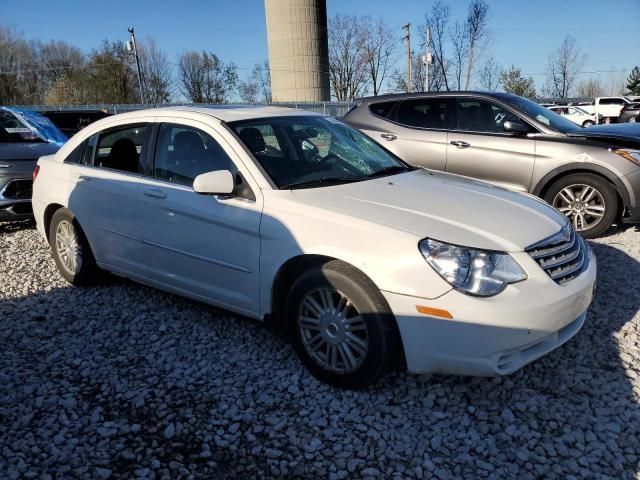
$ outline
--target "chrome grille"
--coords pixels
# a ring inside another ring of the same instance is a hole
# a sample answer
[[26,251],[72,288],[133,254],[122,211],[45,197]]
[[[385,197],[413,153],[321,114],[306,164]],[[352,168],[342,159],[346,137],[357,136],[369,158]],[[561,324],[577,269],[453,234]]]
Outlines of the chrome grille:
[[527,248],[526,250],[531,256],[550,277],[558,284],[563,284],[573,279],[579,275],[587,268],[588,262],[588,247],[584,240],[579,236],[571,226],[567,223],[558,233]]

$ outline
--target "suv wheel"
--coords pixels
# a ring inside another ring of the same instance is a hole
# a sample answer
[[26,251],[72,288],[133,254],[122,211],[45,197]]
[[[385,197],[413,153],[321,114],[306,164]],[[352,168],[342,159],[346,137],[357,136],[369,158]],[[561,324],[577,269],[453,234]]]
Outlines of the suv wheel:
[[291,288],[286,304],[287,320],[294,347],[302,362],[312,374],[322,381],[341,388],[363,388],[373,383],[391,368],[396,366],[401,352],[401,344],[394,317],[381,293],[362,272],[340,261],[331,261],[307,271],[301,275]]
[[98,279],[100,272],[85,236],[73,214],[64,207],[55,212],[52,218],[49,231],[49,236],[53,257],[60,272],[67,281],[75,285],[83,286],[95,283]]
[[593,174],[572,174],[558,180],[551,185],[545,196],[545,200],[568,217],[576,230],[585,238],[594,238],[605,232],[615,221],[618,210],[618,195],[613,185],[605,179]]

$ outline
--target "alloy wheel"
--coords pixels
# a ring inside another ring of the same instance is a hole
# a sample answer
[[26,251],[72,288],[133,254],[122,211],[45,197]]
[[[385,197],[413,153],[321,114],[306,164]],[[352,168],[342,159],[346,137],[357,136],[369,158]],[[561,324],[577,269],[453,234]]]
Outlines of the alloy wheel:
[[565,187],[556,194],[553,202],[553,206],[569,218],[577,231],[583,231],[594,227],[601,221],[605,214],[606,206],[603,195],[597,189],[592,186],[583,184],[570,185]]
[[82,263],[82,250],[74,227],[68,220],[62,220],[57,224],[55,239],[56,252],[64,268],[74,276],[80,270]]
[[313,359],[318,364],[329,371],[342,374],[354,372],[362,365],[367,355],[369,347],[368,332],[366,322],[352,303],[343,293],[335,289],[323,287],[310,291],[303,297],[298,313],[297,324],[302,344],[307,352]]

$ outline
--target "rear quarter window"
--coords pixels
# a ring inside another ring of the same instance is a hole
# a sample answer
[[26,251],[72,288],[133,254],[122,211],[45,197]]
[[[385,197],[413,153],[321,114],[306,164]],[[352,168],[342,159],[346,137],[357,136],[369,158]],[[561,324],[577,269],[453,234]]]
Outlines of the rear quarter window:
[[388,118],[390,114],[398,103],[397,101],[390,101],[386,102],[373,103],[368,106],[370,110],[374,115],[384,118]]

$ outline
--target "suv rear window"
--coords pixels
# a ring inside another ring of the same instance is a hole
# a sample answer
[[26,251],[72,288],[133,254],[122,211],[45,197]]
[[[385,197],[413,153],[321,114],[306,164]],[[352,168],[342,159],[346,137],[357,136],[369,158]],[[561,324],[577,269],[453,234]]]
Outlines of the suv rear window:
[[447,99],[439,98],[423,98],[419,99],[407,100],[401,103],[398,109],[397,118],[398,123],[412,127],[440,129],[446,128],[448,121],[448,103]]

